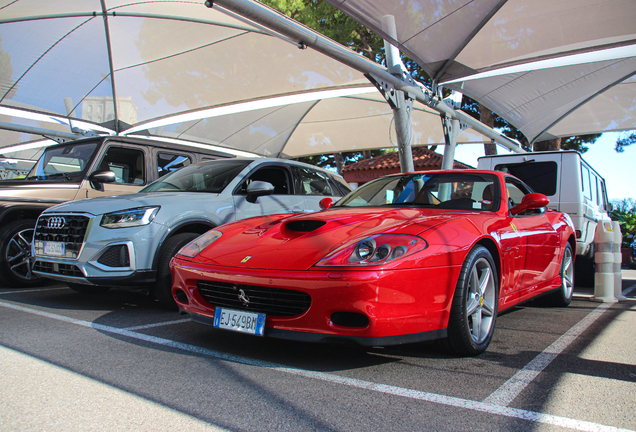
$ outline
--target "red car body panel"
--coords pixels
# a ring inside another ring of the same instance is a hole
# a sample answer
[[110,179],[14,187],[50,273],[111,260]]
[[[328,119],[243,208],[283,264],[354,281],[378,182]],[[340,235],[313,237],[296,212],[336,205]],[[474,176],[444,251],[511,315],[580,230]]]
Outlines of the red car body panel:
[[[365,345],[391,344],[444,337],[457,281],[465,258],[478,242],[490,251],[498,271],[500,311],[561,286],[561,261],[567,242],[574,242],[573,226],[567,215],[549,210],[540,215],[512,216],[506,199],[501,197],[497,212],[419,208],[381,207],[333,208],[314,214],[266,216],[244,220],[218,227],[224,235],[192,259],[178,254],[172,259],[173,292],[179,308],[191,314],[193,320],[210,323],[216,308],[202,297],[197,287],[198,281],[213,281],[246,286],[271,287],[303,292],[311,296],[311,304],[305,312],[294,316],[266,316],[266,335],[309,340],[351,339]],[[378,266],[316,266],[320,260],[352,241],[377,234],[415,235],[425,240],[427,248]],[[368,324],[360,327],[335,325],[331,315],[337,312],[350,312],[367,316]],[[505,174],[488,171],[488,175],[495,175],[504,189]],[[313,229],[297,230],[304,224],[311,224]]]

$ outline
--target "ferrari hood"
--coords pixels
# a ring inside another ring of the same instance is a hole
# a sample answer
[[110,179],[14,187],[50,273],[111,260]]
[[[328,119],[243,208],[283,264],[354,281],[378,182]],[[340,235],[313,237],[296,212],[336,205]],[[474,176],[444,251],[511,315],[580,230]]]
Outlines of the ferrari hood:
[[250,219],[223,226],[218,229],[224,234],[209,247],[197,255],[195,260],[199,262],[228,267],[265,269],[302,270],[308,269],[330,253],[344,245],[357,242],[371,235],[383,233],[417,235],[430,228],[458,217],[437,211],[417,209],[380,209],[373,211],[366,209],[332,209],[312,214],[287,217],[267,217]]

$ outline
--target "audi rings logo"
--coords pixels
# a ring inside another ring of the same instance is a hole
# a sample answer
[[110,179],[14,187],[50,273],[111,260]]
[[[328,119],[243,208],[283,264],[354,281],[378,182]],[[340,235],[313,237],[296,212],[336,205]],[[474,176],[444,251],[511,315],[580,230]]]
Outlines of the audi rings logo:
[[64,217],[52,217],[50,218],[49,218],[46,226],[50,229],[60,229],[65,227],[66,223],[66,221]]

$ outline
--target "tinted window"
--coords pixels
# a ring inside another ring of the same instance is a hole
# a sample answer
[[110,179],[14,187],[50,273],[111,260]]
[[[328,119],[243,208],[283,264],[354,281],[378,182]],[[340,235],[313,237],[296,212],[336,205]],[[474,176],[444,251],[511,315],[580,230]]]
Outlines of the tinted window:
[[192,163],[191,159],[187,156],[169,153],[160,152],[157,155],[158,177],[163,177],[163,176],[183,167],[190,165]]
[[251,161],[249,160],[231,159],[233,160],[221,160],[191,165],[167,175],[156,181],[139,192],[169,192],[173,191],[221,193],[225,188]]
[[262,181],[270,183],[274,186],[274,195],[283,195],[292,194],[292,190],[290,180],[290,173],[285,167],[267,166],[265,167],[259,168],[255,171],[249,174],[245,181],[241,185],[237,193],[240,194],[246,194],[247,186],[254,181]]
[[603,202],[599,199],[597,188],[598,183],[596,175],[593,173],[591,173],[591,195],[593,200],[597,205],[601,203]]
[[298,171],[301,182],[301,193],[307,195],[316,195],[331,196],[342,195],[338,192],[336,192],[327,175],[321,172],[304,167],[298,167]]
[[112,146],[108,148],[99,165],[98,170],[109,170],[114,172],[116,177],[116,183],[141,185],[145,184],[145,160],[143,151],[135,149]]
[[87,168],[95,153],[98,144],[95,142],[80,144],[71,144],[64,146],[54,147],[46,149],[43,155],[30,171],[27,178],[37,178],[42,180],[52,178],[66,177],[79,178]]
[[555,161],[537,162],[531,161],[529,162],[510,164],[500,164],[495,166],[495,170],[504,171],[520,179],[530,187],[534,191],[549,196],[556,194],[557,186],[558,165]]
[[581,172],[582,190],[585,197],[591,200],[592,199],[590,183],[590,173],[589,169],[585,165],[581,164]]

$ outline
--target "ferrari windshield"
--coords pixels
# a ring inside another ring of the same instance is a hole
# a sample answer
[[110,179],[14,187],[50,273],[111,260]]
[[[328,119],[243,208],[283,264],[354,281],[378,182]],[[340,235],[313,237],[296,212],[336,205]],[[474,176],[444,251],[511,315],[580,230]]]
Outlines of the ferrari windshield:
[[197,192],[220,193],[252,160],[230,159],[232,160],[220,160],[196,164],[185,167],[165,176],[142,189],[139,193],[150,192]]
[[85,142],[80,144],[75,143],[47,148],[44,153],[33,167],[27,176],[27,180],[57,180],[61,179],[78,180],[84,177],[84,173],[90,164],[98,146],[98,142]]
[[411,206],[450,209],[485,211],[497,211],[499,201],[499,188],[496,176],[485,174],[459,173],[439,173],[427,174],[423,173],[398,176],[389,176],[377,179],[362,186],[337,203],[335,207],[392,206]]

